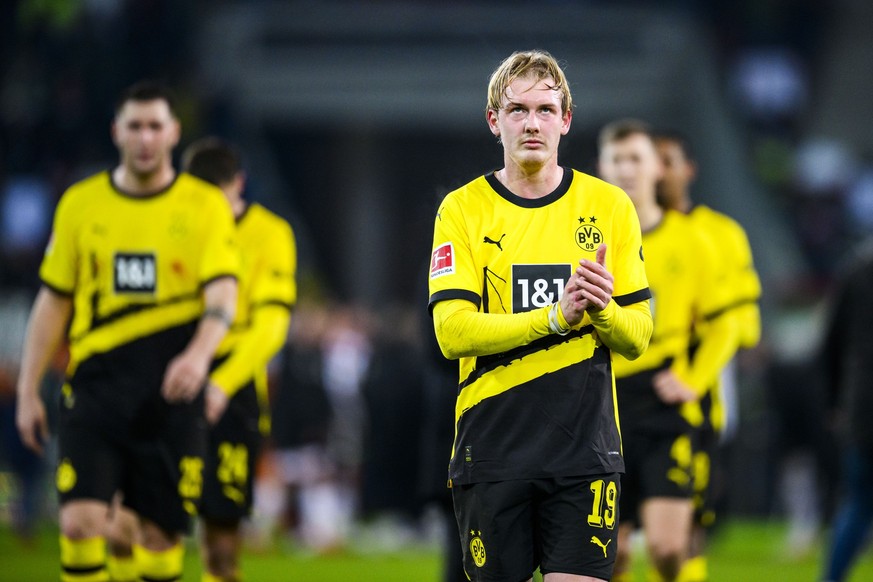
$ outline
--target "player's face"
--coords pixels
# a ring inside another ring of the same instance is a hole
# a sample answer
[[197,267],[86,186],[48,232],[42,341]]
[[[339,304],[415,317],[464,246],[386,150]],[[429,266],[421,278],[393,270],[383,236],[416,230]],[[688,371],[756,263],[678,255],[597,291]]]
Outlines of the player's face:
[[536,82],[529,78],[520,78],[513,81],[506,90],[502,106],[499,110],[489,110],[486,117],[493,134],[499,137],[503,145],[506,163],[512,163],[527,171],[534,171],[551,163],[557,164],[557,152],[560,138],[568,132],[572,116],[570,112],[563,115],[561,109],[562,93],[549,87],[555,83],[549,78]]
[[172,164],[172,151],[179,141],[180,130],[178,122],[172,114],[167,102],[161,99],[149,101],[127,101],[117,115],[113,124],[113,138],[121,156],[121,162],[129,171],[138,176],[145,177],[152,175]]
[[660,185],[662,193],[669,199],[677,199],[683,196],[695,174],[695,165],[687,159],[680,144],[670,140],[662,139],[656,141],[656,147],[662,163],[663,171]]
[[647,134],[636,133],[630,135],[623,139],[611,142],[603,146],[599,158],[599,169],[601,176],[604,180],[621,188],[636,202],[654,200],[656,185],[662,173],[660,160],[651,139]]

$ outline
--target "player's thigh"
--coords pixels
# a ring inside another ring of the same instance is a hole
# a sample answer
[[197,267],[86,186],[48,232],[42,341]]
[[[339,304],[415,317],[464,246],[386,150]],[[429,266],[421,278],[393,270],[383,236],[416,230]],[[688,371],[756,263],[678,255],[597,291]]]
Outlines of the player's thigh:
[[640,513],[647,545],[662,553],[671,553],[680,552],[687,548],[690,541],[691,529],[693,518],[693,502],[688,498],[653,497],[643,502]]
[[563,573],[605,579],[611,578],[616,555],[619,515],[618,508],[621,486],[618,473],[588,477],[566,477],[551,479],[552,485],[543,489],[544,496],[538,502],[537,521],[542,550],[541,571],[545,573]]
[[475,582],[520,582],[530,579],[539,561],[534,541],[533,491],[528,481],[508,481],[502,482],[456,485],[451,489],[463,554],[464,569],[469,579]]

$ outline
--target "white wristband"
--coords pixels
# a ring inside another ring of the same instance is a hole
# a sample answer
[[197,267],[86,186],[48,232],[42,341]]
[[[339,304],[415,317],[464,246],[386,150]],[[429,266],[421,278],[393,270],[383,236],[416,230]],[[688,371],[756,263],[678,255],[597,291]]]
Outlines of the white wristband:
[[561,326],[558,311],[560,308],[560,303],[556,302],[551,307],[548,314],[548,322],[550,331],[559,335],[565,335],[572,331],[570,327],[565,328]]

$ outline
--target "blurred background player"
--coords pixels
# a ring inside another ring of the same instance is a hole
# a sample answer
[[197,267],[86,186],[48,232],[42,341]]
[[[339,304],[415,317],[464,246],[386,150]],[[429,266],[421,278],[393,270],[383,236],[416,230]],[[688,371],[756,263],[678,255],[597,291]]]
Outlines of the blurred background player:
[[[636,120],[620,120],[604,126],[599,135],[599,172],[605,180],[622,188],[631,199],[639,217],[642,233],[642,251],[652,296],[653,335],[647,352],[635,362],[614,356],[618,403],[626,465],[620,506],[619,551],[615,580],[630,580],[630,535],[637,526],[642,526],[650,559],[662,580],[675,581],[686,554],[690,536],[692,514],[691,449],[692,424],[700,424],[698,400],[733,353],[737,332],[734,320],[716,316],[725,308],[727,297],[713,270],[715,251],[683,214],[658,207],[655,187],[663,171],[647,124]],[[695,320],[712,317],[709,333],[700,340],[699,357],[689,363],[687,353]]]
[[[761,292],[760,283],[754,267],[750,245],[742,227],[731,218],[704,205],[694,204],[691,194],[691,186],[697,176],[697,165],[687,139],[676,131],[658,131],[653,138],[664,169],[658,187],[658,201],[665,208],[685,214],[703,235],[709,237],[717,253],[716,267],[722,269],[726,290],[732,295],[727,301],[726,315],[737,320],[739,348],[754,348],[760,340],[761,328],[758,300]],[[735,383],[735,366],[732,360],[723,369],[717,382],[707,387],[700,400],[703,422],[695,431],[693,442],[693,469],[695,513],[688,559],[684,564],[680,578],[681,582],[705,582],[708,578],[708,569],[705,555],[706,531],[714,524],[716,503],[711,494],[715,491],[712,480],[722,474],[719,446],[720,435],[727,439],[738,424]],[[705,333],[706,322],[697,322],[696,334]],[[696,348],[697,338],[692,339],[692,355]]]
[[181,578],[183,557],[182,534],[187,531],[203,486],[203,453],[206,439],[202,390],[215,352],[230,326],[235,311],[239,257],[232,215],[219,189],[173,170],[171,154],[181,135],[170,92],[160,85],[142,81],[124,92],[116,106],[111,135],[120,155],[120,165],[76,183],[65,192],[56,211],[53,232],[39,273],[43,283],[30,315],[18,385],[17,425],[25,445],[41,453],[47,436],[46,411],[38,395],[39,384],[69,324],[70,360],[60,402],[59,459],[55,481],[60,495],[60,558],[62,582],[108,580],[105,541],[110,499],[120,490],[125,504],[139,514],[141,535],[134,549],[144,577],[169,581]]
[[204,469],[204,490],[200,513],[203,521],[204,582],[219,581],[228,582],[240,580],[239,557],[241,546],[240,522],[251,510],[256,461],[264,437],[270,430],[269,403],[267,397],[267,365],[285,342],[296,295],[296,245],[291,225],[258,203],[249,203],[244,197],[246,179],[240,155],[234,146],[215,138],[206,138],[191,144],[183,153],[183,170],[220,187],[227,197],[236,220],[241,259],[237,313],[228,335],[219,347],[217,361],[210,375],[206,398],[206,415],[210,425],[209,451]]
[[[208,447],[203,476],[203,494],[199,513],[202,519],[203,582],[235,582],[241,579],[239,559],[242,547],[241,522],[251,511],[256,463],[263,439],[271,430],[267,389],[267,364],[284,345],[296,296],[296,247],[292,230],[287,222],[257,203],[249,203],[244,197],[246,178],[240,154],[233,145],[211,136],[192,143],[183,154],[183,170],[222,189],[235,216],[241,261],[236,317],[218,351],[206,388],[206,417],[210,425]],[[130,513],[121,512],[113,522],[115,552],[123,557],[135,534]]]
[[822,345],[822,361],[829,389],[834,423],[841,438],[842,484],[842,496],[834,521],[829,546],[826,553],[822,580],[826,582],[840,582],[846,579],[863,548],[870,541],[868,536],[873,518],[873,430],[873,363],[873,309],[870,302],[869,293],[873,279],[873,245],[869,240],[848,262],[837,279],[832,293],[830,311]]

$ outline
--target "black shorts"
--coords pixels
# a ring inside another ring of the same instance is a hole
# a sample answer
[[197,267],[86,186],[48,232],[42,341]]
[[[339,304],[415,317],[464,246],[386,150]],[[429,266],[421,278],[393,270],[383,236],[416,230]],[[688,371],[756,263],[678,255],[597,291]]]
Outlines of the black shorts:
[[118,398],[119,386],[80,385],[73,391],[68,384],[62,389],[58,431],[59,452],[56,482],[61,504],[74,500],[95,499],[109,503],[117,490],[123,493],[124,504],[169,533],[187,533],[201,496],[203,461],[206,443],[206,423],[204,418],[202,393],[191,403],[169,404],[157,393],[142,401],[141,414],[131,418],[119,418],[118,410],[107,404]]
[[451,489],[463,552],[465,572],[471,581],[518,582],[528,580],[538,566],[542,573],[558,572],[610,579],[613,571],[617,543],[618,501],[620,494],[619,474],[615,473],[601,476],[547,478],[457,485]]
[[232,526],[249,514],[252,506],[254,472],[257,458],[263,439],[259,427],[260,408],[254,383],[249,383],[234,394],[220,420],[209,432],[209,441],[204,473],[204,487],[200,513],[207,520]]
[[639,507],[642,502],[653,497],[692,498],[693,493],[692,468],[692,442],[691,432],[677,436],[666,434],[632,432],[628,434],[623,434],[624,457],[626,470],[622,478],[622,494],[620,504],[620,509],[623,521],[639,524]]

